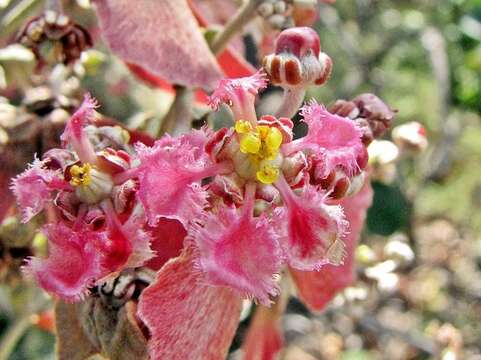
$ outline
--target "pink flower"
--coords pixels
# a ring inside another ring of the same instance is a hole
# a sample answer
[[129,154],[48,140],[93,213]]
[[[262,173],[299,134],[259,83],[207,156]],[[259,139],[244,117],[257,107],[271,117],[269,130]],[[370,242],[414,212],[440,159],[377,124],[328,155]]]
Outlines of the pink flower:
[[309,308],[314,311],[322,311],[325,307],[335,296],[338,293],[351,284],[355,277],[354,270],[354,252],[362,230],[367,211],[371,204],[373,193],[368,180],[361,191],[354,196],[345,198],[341,203],[343,207],[346,219],[349,223],[349,228],[343,238],[346,245],[346,256],[343,264],[339,266],[327,265],[323,266],[319,271],[302,271],[290,268],[290,272],[298,291],[298,295]]
[[198,216],[207,204],[207,193],[201,188],[200,181],[204,178],[215,175],[219,171],[227,164],[213,164],[204,153],[199,156],[199,148],[192,145],[186,138],[174,139],[167,137],[156,142],[154,146],[150,148],[140,144],[136,148],[140,162],[140,166],[134,170],[139,179],[139,187],[138,196],[144,208],[151,226],[155,225],[160,217],[175,219],[187,226],[189,221]]
[[95,116],[95,108],[98,106],[96,101],[87,93],[82,104],[67,123],[64,132],[61,137],[62,143],[66,145],[70,145],[76,153],[79,159],[83,162],[92,163],[96,163],[96,155],[92,145],[84,129],[85,126],[94,120]]
[[266,73],[259,71],[252,76],[235,79],[225,79],[221,80],[217,88],[211,96],[209,102],[210,105],[216,110],[218,109],[220,104],[224,103],[230,106],[233,112],[235,120],[242,120],[254,123],[257,121],[254,105],[255,101],[255,97],[259,91],[267,86]]
[[302,109],[301,113],[303,120],[308,126],[308,132],[306,136],[283,146],[283,151],[286,155],[302,149],[314,153],[323,158],[325,177],[337,167],[342,167],[350,176],[357,173],[368,163],[364,160],[367,159],[366,151],[361,139],[362,134],[359,128],[350,119],[331,114],[322,105],[312,102]]
[[100,261],[100,254],[95,247],[95,243],[103,241],[102,236],[103,234],[85,230],[81,232],[73,230],[61,223],[44,225],[43,231],[47,237],[49,242],[49,254],[47,258],[43,259],[35,257],[29,259],[24,269],[26,273],[31,274],[37,281],[42,288],[68,301],[76,301],[85,297],[88,293],[88,289],[102,273]]
[[35,159],[28,169],[13,179],[11,187],[12,191],[17,199],[18,204],[22,213],[22,222],[26,223],[34,216],[41,212],[47,204],[53,200],[53,192],[56,190],[69,189],[69,184],[61,178],[60,171],[48,169],[44,167],[45,162]]
[[277,227],[283,248],[290,266],[302,270],[318,270],[324,265],[329,264],[338,265],[342,263],[345,255],[344,244],[341,239],[346,229],[346,224],[340,206],[326,205],[326,196],[318,192],[310,186],[304,188],[299,196],[293,193],[286,181],[281,177],[276,184],[282,195],[285,206],[278,209]]
[[275,234],[265,215],[253,217],[255,185],[251,184],[246,189],[247,195],[240,213],[235,207],[221,206],[217,212],[208,214],[202,224],[191,227],[189,235],[198,250],[197,266],[204,274],[209,283],[219,286],[226,286],[238,290],[240,294],[255,298],[267,306],[270,302],[269,296],[275,296],[280,292],[273,276],[279,272],[282,258]]

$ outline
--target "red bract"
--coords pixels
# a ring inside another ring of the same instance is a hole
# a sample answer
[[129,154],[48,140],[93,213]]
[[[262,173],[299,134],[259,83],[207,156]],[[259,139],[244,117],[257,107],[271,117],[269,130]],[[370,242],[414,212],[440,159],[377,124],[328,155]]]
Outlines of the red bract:
[[354,278],[354,252],[362,230],[367,211],[371,204],[373,193],[368,180],[361,191],[357,194],[351,197],[346,198],[341,202],[349,227],[343,239],[346,246],[346,256],[343,264],[338,266],[328,265],[323,267],[317,272],[309,272],[296,270],[291,268],[290,272],[298,290],[298,295],[312,311],[322,311],[325,307],[334,297],[339,292],[351,284]]

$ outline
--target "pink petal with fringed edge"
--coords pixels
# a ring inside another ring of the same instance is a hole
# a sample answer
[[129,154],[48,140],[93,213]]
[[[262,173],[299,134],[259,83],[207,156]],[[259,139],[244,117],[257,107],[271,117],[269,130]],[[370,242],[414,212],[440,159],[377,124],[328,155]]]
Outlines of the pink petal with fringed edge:
[[210,213],[206,218],[203,226],[197,224],[193,225],[189,232],[189,239],[193,240],[198,250],[197,266],[205,275],[206,280],[213,285],[227,286],[239,291],[242,296],[255,297],[261,304],[270,305],[270,297],[279,294],[279,288],[274,278],[279,271],[282,260],[282,255],[276,237],[267,219],[263,216],[254,218],[249,210],[239,213],[235,208],[222,207],[217,214]]
[[155,256],[144,265],[154,270],[158,270],[169,260],[180,255],[183,247],[185,237],[187,236],[187,232],[184,227],[179,221],[171,219],[161,218],[155,227],[147,227],[147,230],[152,234],[152,240],[151,247],[155,254]]
[[184,137],[178,138],[164,137],[151,148],[139,144],[135,147],[139,155],[140,165],[138,169],[139,185],[138,197],[144,207],[150,225],[154,226],[160,217],[165,217],[178,220],[187,226],[188,222],[198,217],[207,204],[207,194],[202,188],[199,182],[204,178],[215,175],[218,166],[208,162],[207,156],[203,156],[203,152],[191,144]]
[[342,264],[345,254],[344,243],[340,240],[346,229],[346,224],[341,207],[332,205],[326,205],[326,196],[318,192],[311,186],[304,188],[299,196],[294,194],[284,179],[280,177],[276,185],[282,195],[285,206],[276,210],[275,223],[280,237],[280,241],[289,265],[294,268],[301,270],[316,270],[329,263],[336,265]]
[[62,143],[65,147],[69,145],[73,148],[82,162],[92,163],[96,163],[96,157],[94,149],[85,131],[84,127],[90,123],[95,119],[95,108],[98,106],[96,100],[92,98],[89,94],[85,94],[83,103],[67,122],[65,129],[61,137]]
[[223,103],[227,104],[231,107],[234,114],[235,120],[251,121],[254,125],[257,119],[254,106],[255,102],[255,98],[259,91],[267,86],[267,80],[266,75],[263,71],[259,71],[252,76],[232,79],[222,79],[216,89],[210,97],[209,100],[209,104],[214,110],[218,110],[219,106]]
[[291,143],[285,145],[282,150],[286,153],[291,153],[297,150],[310,150],[316,152],[325,159],[325,177],[336,167],[341,166],[350,175],[357,173],[359,169],[358,161],[362,160],[365,154],[365,149],[361,140],[361,131],[352,120],[329,113],[322,105],[313,102],[302,108],[301,114],[304,122],[308,125],[308,132],[306,136]]
[[53,196],[52,192],[55,190],[65,189],[69,189],[69,184],[60,178],[61,172],[43,168],[44,162],[37,159],[36,158],[29,168],[12,180],[11,189],[15,196],[22,213],[22,222],[28,222],[34,216],[42,211],[47,203],[53,201]]
[[123,224],[122,229],[126,237],[130,241],[132,249],[131,253],[125,265],[126,268],[133,268],[142,266],[154,257],[155,253],[151,247],[152,237],[150,233],[142,228],[146,222],[144,215],[134,214]]
[[280,320],[278,314],[272,312],[271,309],[270,309],[261,306],[257,307],[252,321],[245,336],[242,348],[243,352],[243,360],[275,360],[279,352],[283,346],[283,338],[280,326]]
[[124,60],[142,66],[147,70],[173,84],[212,89],[222,76],[222,72],[209,48],[186,1],[182,0],[171,1],[167,0],[135,0],[96,0],[95,3],[103,35],[114,52]]
[[61,223],[45,225],[43,231],[48,239],[49,249],[49,253],[48,257],[44,259],[35,257],[29,259],[23,270],[28,274],[32,274],[42,288],[49,292],[58,296],[67,301],[77,301],[82,299],[88,292],[88,287],[93,284],[94,280],[101,275],[100,256],[93,244],[99,241],[100,234],[83,230],[82,232],[76,232]]
[[319,272],[307,272],[296,270],[291,268],[290,271],[292,277],[298,290],[298,295],[303,302],[313,311],[322,311],[327,304],[332,300],[337,293],[352,283],[354,276],[354,253],[363,226],[367,211],[371,204],[373,193],[369,182],[366,182],[362,190],[354,196],[344,199],[341,204],[344,208],[344,212],[349,224],[349,229],[344,238],[346,245],[347,254],[343,265],[337,266],[327,265],[321,268]]
[[208,286],[203,283],[199,273],[194,271],[191,254],[187,252],[180,257],[170,260],[159,272],[155,282],[143,291],[139,301],[138,312],[140,318],[150,330],[149,351],[151,359],[173,360],[188,359],[217,360],[225,359],[239,321],[241,302],[240,298],[230,290],[225,288]]

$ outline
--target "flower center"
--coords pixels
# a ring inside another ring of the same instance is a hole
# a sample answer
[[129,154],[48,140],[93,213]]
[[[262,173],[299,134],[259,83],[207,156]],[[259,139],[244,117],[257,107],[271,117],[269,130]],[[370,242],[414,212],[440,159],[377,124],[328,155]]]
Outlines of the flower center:
[[235,125],[235,130],[239,137],[240,151],[248,156],[250,161],[256,168],[256,179],[265,184],[270,184],[276,181],[280,173],[279,166],[279,162],[275,161],[278,156],[280,147],[283,139],[282,134],[277,128],[263,125],[258,125],[253,127],[251,123],[243,120],[238,120]]
[[89,163],[85,163],[81,166],[77,165],[73,165],[70,169],[71,178],[70,183],[73,186],[88,186],[91,182],[91,173],[92,167]]

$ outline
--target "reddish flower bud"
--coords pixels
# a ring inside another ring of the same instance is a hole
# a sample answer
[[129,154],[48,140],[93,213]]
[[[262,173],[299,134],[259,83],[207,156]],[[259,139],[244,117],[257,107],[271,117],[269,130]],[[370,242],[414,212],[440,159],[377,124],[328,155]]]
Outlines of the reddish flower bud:
[[312,84],[321,85],[326,82],[331,72],[332,66],[332,61],[329,56],[321,52],[320,40],[318,34],[310,28],[304,27],[298,27],[285,30],[281,32],[277,39],[275,49],[275,53],[265,57],[263,61],[263,67],[269,76],[272,83],[284,87],[295,87],[300,86],[304,87]]

